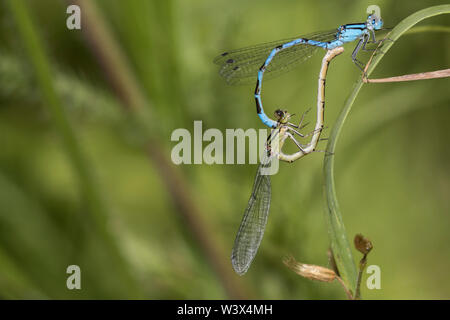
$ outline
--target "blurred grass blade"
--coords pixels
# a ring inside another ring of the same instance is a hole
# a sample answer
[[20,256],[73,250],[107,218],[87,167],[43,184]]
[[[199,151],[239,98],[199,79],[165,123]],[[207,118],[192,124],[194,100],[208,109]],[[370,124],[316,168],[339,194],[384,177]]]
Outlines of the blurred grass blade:
[[[148,154],[161,177],[161,181],[166,188],[181,217],[185,220],[184,226],[194,237],[198,246],[217,275],[227,294],[230,298],[239,299],[247,298],[252,295],[237,278],[230,268],[229,263],[207,221],[203,217],[208,215],[200,211],[202,207],[195,202],[186,179],[177,166],[173,164],[164,148],[160,142],[163,130],[161,125],[163,118],[152,116],[154,109],[154,103],[150,103],[149,99],[143,92],[127,61],[126,57],[111,31],[101,11],[94,1],[86,0],[77,0],[85,15],[84,22],[86,26],[83,30],[86,34],[90,49],[94,52],[97,58],[102,64],[108,77],[109,82],[113,84],[124,106],[129,106],[129,121],[135,124],[135,129],[140,133],[142,145],[148,150]],[[148,72],[147,77],[151,76],[152,72]]]
[[[0,225],[2,232],[0,232],[0,281],[1,295],[5,297],[28,299],[29,298],[42,299],[59,296],[64,299],[69,295],[60,294],[61,284],[66,281],[64,271],[67,266],[67,256],[66,252],[70,251],[71,246],[66,236],[58,229],[46,210],[15,182],[7,177],[4,172],[0,171]],[[52,259],[43,259],[43,257],[52,257]]]
[[8,0],[7,2],[17,25],[20,34],[23,39],[27,53],[29,56],[33,67],[37,82],[42,94],[43,104],[47,109],[59,133],[62,138],[70,159],[80,180],[81,189],[86,203],[89,210],[85,217],[94,226],[104,242],[107,252],[112,260],[111,263],[120,270],[120,278],[122,285],[126,285],[130,292],[137,294],[137,287],[118,249],[117,244],[107,228],[107,217],[108,213],[99,192],[95,182],[90,168],[79,145],[78,141],[66,115],[60,98],[56,92],[49,63],[41,43],[26,6],[22,0]]
[[[336,192],[334,177],[334,155],[338,139],[345,121],[364,82],[361,78],[355,84],[351,93],[347,99],[331,131],[326,150],[323,169],[324,173],[324,194],[326,202],[326,216],[331,244],[331,246],[338,268],[342,278],[348,287],[354,292],[356,285],[357,273],[351,250],[350,244],[347,238],[346,233],[338,203]],[[381,60],[394,43],[399,38],[412,27],[424,19],[443,14],[450,14],[450,5],[440,5],[421,10],[407,17],[396,26],[388,36],[392,41],[385,41],[383,45],[383,53],[378,53],[373,59],[367,71],[367,77],[371,74]]]
[[9,254],[0,247],[0,286],[2,289],[2,299],[47,299],[48,297],[33,285],[27,276],[13,260]]

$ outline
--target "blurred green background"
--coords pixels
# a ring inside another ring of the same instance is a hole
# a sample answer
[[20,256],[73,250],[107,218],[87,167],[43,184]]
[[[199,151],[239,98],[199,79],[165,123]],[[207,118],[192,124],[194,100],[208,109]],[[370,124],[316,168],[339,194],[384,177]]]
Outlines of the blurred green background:
[[[216,299],[239,298],[281,299],[345,299],[339,284],[317,283],[299,277],[283,265],[282,258],[288,254],[305,263],[328,266],[328,240],[322,191],[322,153],[313,154],[291,165],[282,163],[278,174],[272,177],[272,203],[268,225],[259,252],[246,276],[234,275],[229,258],[234,239],[251,191],[256,165],[171,165],[172,131],[178,127],[193,131],[193,120],[203,120],[203,130],[210,128],[262,128],[252,99],[254,86],[227,86],[218,74],[212,58],[225,50],[331,28],[342,24],[364,21],[368,4],[379,4],[386,27],[392,27],[413,12],[443,1],[373,1],[213,0],[93,1],[103,19],[89,25],[82,6],[82,31],[66,29],[66,8],[72,1],[24,1],[51,66],[52,81],[63,108],[62,117],[68,120],[75,142],[71,145],[62,126],[39,87],[26,43],[8,4],[0,2],[0,297],[7,299],[25,298],[78,299],[142,298],[151,299]],[[445,299],[450,297],[450,277],[446,276],[450,265],[450,180],[449,79],[439,79],[413,82],[365,85],[344,128],[335,156],[338,197],[349,239],[361,232],[375,244],[367,262],[381,267],[381,290],[368,290],[364,284],[361,291],[365,299]],[[450,61],[449,33],[427,32],[403,36],[388,53],[372,77],[385,77],[447,68]],[[315,105],[317,76],[322,56],[321,52],[297,70],[264,84],[264,106],[269,115],[279,106],[298,114]],[[360,73],[349,58],[355,44],[348,44],[345,53],[332,63],[327,81],[326,124],[331,127]],[[98,52],[114,53],[103,41],[92,36],[102,24],[117,42],[142,97],[140,110],[131,109],[118,81],[127,75]],[[82,290],[66,289],[66,267],[73,264],[80,265]],[[444,15],[419,23],[449,27],[449,17]],[[314,107],[307,120],[314,122]],[[355,262],[362,256],[354,251]],[[370,54],[360,55],[365,62]]]

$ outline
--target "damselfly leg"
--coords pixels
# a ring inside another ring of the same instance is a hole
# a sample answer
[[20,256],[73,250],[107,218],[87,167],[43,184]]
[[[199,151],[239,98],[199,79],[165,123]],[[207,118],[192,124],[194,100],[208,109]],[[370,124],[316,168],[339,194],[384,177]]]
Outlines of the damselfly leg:
[[353,51],[351,56],[352,60],[357,67],[365,74],[364,68],[365,66],[365,64],[358,60],[357,57],[358,53],[361,49],[365,47],[368,41],[370,36],[366,35],[364,37],[360,39],[357,45]]
[[286,133],[286,134],[296,145],[300,150],[300,151],[305,152],[304,147],[304,146],[299,143],[291,133],[287,132]]
[[300,130],[309,124],[307,123],[304,125],[302,125],[305,117],[307,114],[311,109],[312,108],[309,108],[305,111],[304,111],[301,117],[299,124],[297,125],[294,124],[289,122],[287,124],[292,127],[296,128]]

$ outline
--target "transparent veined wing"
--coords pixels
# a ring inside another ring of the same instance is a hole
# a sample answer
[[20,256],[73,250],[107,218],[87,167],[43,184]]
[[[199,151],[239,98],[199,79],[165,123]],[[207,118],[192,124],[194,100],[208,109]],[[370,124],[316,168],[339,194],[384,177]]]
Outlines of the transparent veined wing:
[[[301,38],[325,42],[335,40],[338,30],[334,29],[329,31],[312,33],[312,34],[265,43],[225,52],[215,58],[214,63],[220,66],[219,74],[225,79],[228,84],[246,84],[256,82],[256,76],[258,71],[269,55],[274,48],[285,43]],[[314,54],[320,47],[303,44],[299,44],[281,51],[275,56],[267,68],[264,74],[264,79],[270,79],[290,70],[306,60]]]
[[231,259],[234,270],[237,274],[242,275],[246,273],[256,254],[264,234],[270,207],[271,193],[271,186],[270,175],[266,174],[270,167],[272,158],[265,157],[259,166],[257,171],[251,195],[237,234],[232,251]]

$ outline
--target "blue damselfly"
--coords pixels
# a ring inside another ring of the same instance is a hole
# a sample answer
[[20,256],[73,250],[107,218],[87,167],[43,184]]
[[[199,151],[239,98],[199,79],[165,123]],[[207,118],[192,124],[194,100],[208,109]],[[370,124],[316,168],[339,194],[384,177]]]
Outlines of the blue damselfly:
[[256,80],[256,87],[254,93],[257,113],[262,122],[270,128],[276,128],[278,122],[269,118],[265,113],[262,105],[261,96],[261,92],[263,76],[267,78],[271,78],[287,71],[305,61],[321,48],[327,50],[342,46],[346,43],[359,40],[352,54],[352,60],[363,72],[363,65],[357,58],[357,54],[361,49],[366,50],[366,43],[376,43],[375,32],[383,27],[383,20],[375,14],[370,14],[365,22],[342,25],[335,29],[323,32],[318,32],[307,35],[260,44],[240,49],[225,52],[215,58],[214,62],[220,66],[220,75],[230,84],[245,84]]

